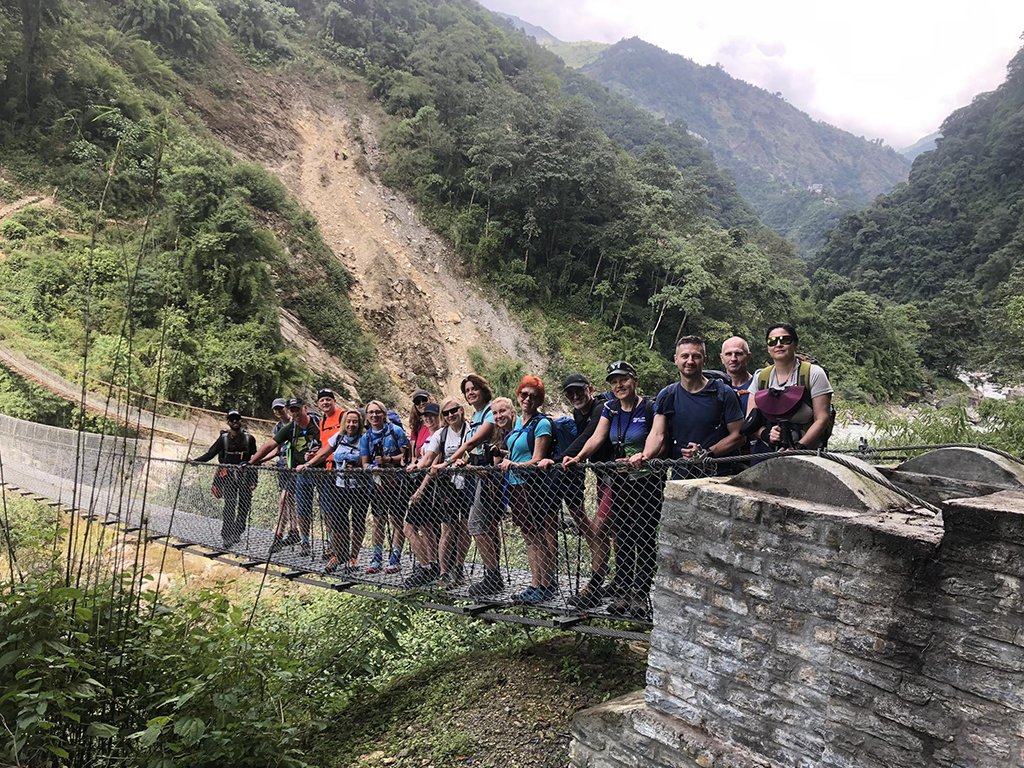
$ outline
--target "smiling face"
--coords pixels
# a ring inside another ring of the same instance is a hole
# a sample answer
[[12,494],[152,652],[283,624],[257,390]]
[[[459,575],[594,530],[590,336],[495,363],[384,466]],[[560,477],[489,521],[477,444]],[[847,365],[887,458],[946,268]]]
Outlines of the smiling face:
[[345,432],[350,436],[355,436],[360,432],[361,422],[358,412],[350,412],[345,416],[344,423]]
[[684,343],[677,346],[674,359],[675,364],[681,375],[685,378],[693,378],[701,374],[703,369],[705,354],[704,347],[699,344]]
[[501,400],[494,405],[492,410],[496,425],[501,429],[505,431],[511,430],[514,424],[516,415],[514,410],[508,402]]
[[464,423],[464,412],[462,406],[452,398],[443,403],[441,407],[441,417],[444,424],[455,430],[461,430]]
[[329,415],[333,414],[336,408],[336,402],[334,398],[329,396],[323,396],[318,399],[317,403],[319,407],[324,413],[325,415]]
[[379,432],[383,426],[386,413],[380,404],[372,403],[367,406],[366,413],[367,419],[372,429]]
[[543,402],[543,394],[538,390],[532,387],[526,386],[521,389],[518,396],[520,406],[524,419],[528,418],[535,414],[539,409]]
[[467,403],[471,406],[475,408],[481,393],[480,389],[471,381],[467,380],[463,386],[463,393]]
[[631,401],[635,397],[637,382],[635,378],[626,374],[618,374],[608,377],[607,381],[615,398],[620,401]]
[[769,330],[767,337],[767,343],[770,356],[774,362],[788,363],[794,360],[796,355],[796,345],[794,337],[783,327],[776,327]]
[[593,399],[593,387],[581,385],[579,386],[574,386],[564,390],[564,394],[568,401],[574,409],[584,410],[589,402]]

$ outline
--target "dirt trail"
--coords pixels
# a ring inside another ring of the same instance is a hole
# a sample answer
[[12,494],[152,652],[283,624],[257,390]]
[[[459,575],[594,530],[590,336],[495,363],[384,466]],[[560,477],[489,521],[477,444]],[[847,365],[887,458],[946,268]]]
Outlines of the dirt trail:
[[50,207],[56,203],[52,196],[36,195],[29,195],[18,200],[7,204],[0,207],[0,222],[29,206]]
[[[339,108],[330,113],[306,106],[295,108],[293,124],[297,138],[296,152],[276,170],[282,179],[319,221],[325,239],[355,279],[350,298],[355,309],[376,340],[380,362],[407,394],[424,378],[442,386],[444,392],[457,392],[460,379],[471,369],[467,350],[476,346],[488,357],[507,357],[524,361],[530,370],[541,370],[542,362],[524,329],[502,308],[496,306],[453,269],[451,253],[445,244],[419,221],[410,202],[359,172],[353,157],[335,159],[336,148],[351,153],[363,151],[348,140],[350,124]],[[366,126],[368,118],[361,115],[360,124]]]
[[[323,92],[311,93],[306,85],[282,76],[254,72],[227,52],[222,65],[231,94],[214,95],[198,87],[186,88],[186,99],[201,113],[207,125],[243,158],[259,162],[276,174],[318,220],[326,242],[355,279],[349,297],[364,327],[374,338],[379,361],[406,397],[421,383],[432,382],[439,392],[457,392],[458,382],[471,369],[467,350],[477,346],[488,359],[509,358],[523,361],[529,371],[543,371],[544,361],[524,328],[501,306],[491,301],[462,275],[450,248],[419,220],[409,200],[357,169],[356,158],[365,151],[354,138],[360,135],[367,152],[362,167],[374,166],[377,129],[373,104],[366,103],[360,85],[325,84]],[[292,317],[282,318],[282,334],[314,370],[345,370],[338,359],[328,366],[322,347],[310,342],[310,333]],[[335,150],[347,152],[347,159],[335,158]]]

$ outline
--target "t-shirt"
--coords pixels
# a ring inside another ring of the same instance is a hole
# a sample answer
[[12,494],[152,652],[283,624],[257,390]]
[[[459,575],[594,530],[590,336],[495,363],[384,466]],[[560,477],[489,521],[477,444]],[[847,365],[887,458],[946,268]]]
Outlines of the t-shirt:
[[402,428],[396,425],[388,423],[379,431],[375,431],[371,428],[360,438],[360,457],[368,457],[372,459],[371,464],[377,466],[377,457],[381,455],[389,457],[399,455],[409,446],[409,440]]
[[[324,414],[320,422],[321,444],[328,441],[333,435],[342,431],[342,420],[345,414],[341,409],[335,408],[333,412],[330,416]],[[333,463],[332,457],[328,456],[322,465],[329,469],[332,467]]]
[[280,427],[275,433],[273,438],[278,445],[287,444],[287,468],[292,469],[306,461],[306,453],[312,454],[319,450],[321,443],[319,425],[315,418],[310,417],[306,428],[300,427],[296,419]]
[[[613,458],[622,456],[629,457],[642,451],[651,428],[653,419],[649,401],[641,396],[631,411],[624,411],[617,400],[604,404],[600,418],[609,421],[609,430],[608,441],[613,448]],[[621,446],[624,452],[616,452],[614,446]]]
[[[529,433],[531,429],[522,424],[521,417],[517,417],[513,429],[505,438],[505,444],[509,451],[509,459],[514,462],[521,463],[530,461],[533,455]],[[543,436],[553,437],[552,423],[550,418],[538,414],[531,418],[527,425],[533,424],[534,446],[536,440]],[[525,483],[527,479],[526,475],[513,470],[508,473],[508,484],[513,485]]]
[[[276,466],[283,468],[287,467],[288,457],[288,444],[279,446],[277,459],[276,460]],[[279,420],[275,427],[275,433],[290,423],[290,420]]]
[[[356,436],[349,436],[344,432],[340,431],[335,433],[328,438],[328,444],[335,449],[332,458],[334,468],[340,470],[361,468],[359,448],[360,437]],[[337,486],[343,488],[353,488],[358,486],[360,477],[342,473],[337,476],[335,481]]]
[[739,385],[731,384],[732,387],[739,397],[741,409],[745,415],[748,405],[748,400],[754,379],[754,377],[750,377],[747,381]]
[[[469,423],[464,423],[460,431],[446,427],[438,430],[431,435],[424,449],[424,453],[432,453],[436,456],[443,453],[443,459],[447,462],[469,436]],[[452,482],[455,487],[460,489],[464,488],[466,479],[464,473],[459,472],[452,478]],[[444,445],[440,445],[443,437]]]
[[[467,435],[467,440],[471,439],[482,426],[485,423],[495,423],[490,403],[481,410],[478,410],[473,413],[470,419],[469,426],[469,431]],[[485,450],[484,444],[480,444],[473,448],[470,453],[476,455],[483,455]]]
[[744,418],[737,395],[730,385],[719,379],[710,379],[703,389],[695,393],[690,393],[678,382],[665,387],[658,395],[655,404],[655,412],[665,416],[668,422],[667,429],[670,440],[670,458],[680,458],[682,449],[693,441],[708,449],[728,434],[727,424]]
[[[443,448],[443,458],[446,462],[457,450],[469,436],[469,423],[464,423],[461,430],[455,430],[448,427],[441,428],[431,435],[424,449],[424,453],[432,453],[440,456]],[[444,447],[440,444],[443,437],[445,441]]]
[[417,430],[413,438],[414,456],[417,459],[421,457],[425,451],[424,447],[431,436],[431,431],[425,423],[422,423]]
[[[821,395],[833,393],[833,389],[822,366],[811,364],[808,381],[810,393],[812,399]],[[768,386],[774,389],[785,389],[798,383],[799,375],[799,365],[795,365],[793,370],[785,382],[779,383],[774,364],[770,371]],[[751,396],[759,390],[758,370],[753,377],[749,388]]]

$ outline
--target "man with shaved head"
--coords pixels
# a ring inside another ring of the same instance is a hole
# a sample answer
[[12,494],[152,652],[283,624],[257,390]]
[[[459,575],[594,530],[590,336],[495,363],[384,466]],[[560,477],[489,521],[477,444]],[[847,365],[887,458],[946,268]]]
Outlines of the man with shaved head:
[[746,414],[749,391],[754,378],[747,368],[752,357],[748,343],[742,337],[734,336],[726,340],[721,346],[720,359],[730,379],[731,386],[740,398],[742,410]]

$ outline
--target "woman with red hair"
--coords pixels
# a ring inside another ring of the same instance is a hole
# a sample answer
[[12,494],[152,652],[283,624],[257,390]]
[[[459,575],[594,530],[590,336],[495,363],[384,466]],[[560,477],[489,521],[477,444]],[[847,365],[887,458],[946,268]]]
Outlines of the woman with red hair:
[[543,478],[537,469],[524,472],[521,468],[532,467],[550,455],[553,438],[552,420],[539,411],[545,396],[544,384],[539,377],[528,375],[521,380],[516,390],[521,412],[512,430],[503,440],[509,456],[499,465],[507,474],[509,508],[512,521],[521,529],[524,537],[531,576],[531,585],[523,591],[512,596],[514,601],[525,604],[539,603],[552,599],[557,592],[555,573],[557,554],[557,543],[553,505],[549,496],[544,491]]

